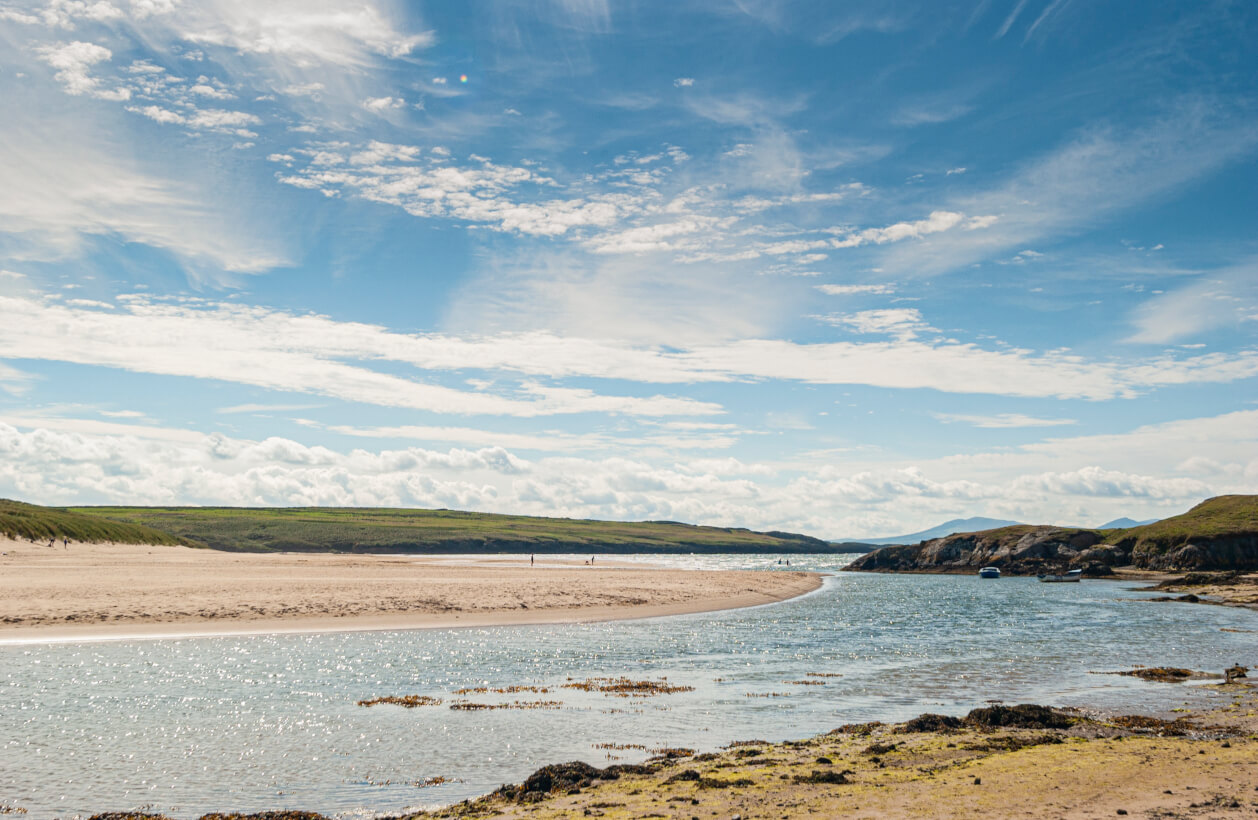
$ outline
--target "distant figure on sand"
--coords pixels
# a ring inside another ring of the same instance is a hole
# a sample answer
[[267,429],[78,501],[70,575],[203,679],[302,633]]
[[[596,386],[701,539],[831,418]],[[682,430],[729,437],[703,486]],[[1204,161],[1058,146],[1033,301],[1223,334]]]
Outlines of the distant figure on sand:
[[534,564],[534,555],[531,554],[530,557],[530,565],[533,566]]

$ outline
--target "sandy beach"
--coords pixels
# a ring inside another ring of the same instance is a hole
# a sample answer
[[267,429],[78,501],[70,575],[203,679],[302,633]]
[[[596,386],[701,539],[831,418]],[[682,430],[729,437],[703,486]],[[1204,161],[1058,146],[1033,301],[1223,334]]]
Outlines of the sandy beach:
[[617,564],[598,558],[594,566],[539,557],[535,567],[524,557],[492,555],[473,559],[427,556],[315,554],[245,554],[167,546],[72,543],[67,547],[0,539],[0,642],[190,635],[417,628],[570,622],[648,617],[708,611],[773,603],[818,589],[822,579],[813,573],[684,571]]

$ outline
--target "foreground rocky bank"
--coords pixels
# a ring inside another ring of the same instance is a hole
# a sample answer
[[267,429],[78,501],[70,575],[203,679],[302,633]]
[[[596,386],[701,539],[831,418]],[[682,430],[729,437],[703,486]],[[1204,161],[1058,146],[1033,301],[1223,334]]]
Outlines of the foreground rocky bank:
[[1130,529],[1102,530],[1047,526],[1016,525],[979,532],[956,534],[911,545],[887,546],[858,558],[846,568],[853,571],[974,573],[979,567],[996,566],[1005,574],[1028,575],[1079,568],[1088,576],[1107,576],[1118,566],[1133,566],[1142,570],[1166,572],[1211,570],[1258,571],[1258,495],[1211,498],[1182,515]]
[[[437,810],[404,815],[409,820],[444,818],[654,818],[961,817],[1100,818],[1126,815],[1155,818],[1252,817],[1258,809],[1258,692],[1241,682],[1219,687],[1231,697],[1228,706],[1199,714],[1179,714],[1174,721],[1139,715],[1105,717],[1035,705],[993,706],[974,710],[963,718],[927,714],[901,724],[870,723],[844,726],[809,740],[771,744],[760,741],[739,742],[718,753],[694,755],[687,750],[673,750],[642,765],[595,767],[578,762],[543,767],[520,784],[504,786],[490,795]],[[322,820],[320,815],[294,810],[247,816],[259,820]],[[115,813],[96,815],[93,820],[163,820],[160,815]],[[207,815],[203,820],[241,820],[244,815]]]

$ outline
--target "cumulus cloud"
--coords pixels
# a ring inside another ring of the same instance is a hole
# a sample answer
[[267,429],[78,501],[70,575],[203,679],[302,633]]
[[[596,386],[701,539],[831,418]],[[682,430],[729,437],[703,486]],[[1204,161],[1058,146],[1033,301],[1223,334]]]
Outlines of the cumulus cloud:
[[831,314],[820,318],[833,326],[849,328],[858,334],[884,334],[893,335],[903,339],[911,339],[921,332],[933,329],[923,321],[919,310],[904,308],[868,310],[847,314]]
[[[524,460],[505,446],[476,445],[440,450],[412,447],[344,450],[276,436],[259,441],[139,424],[56,417],[0,418],[0,495],[62,503],[419,506],[623,520],[671,519],[718,525],[790,530],[826,537],[877,536],[909,531],[962,515],[982,514],[1044,524],[1102,520],[1124,514],[1156,518],[1181,512],[1208,495],[1244,491],[1258,475],[1258,433],[1235,436],[1236,429],[1258,430],[1258,410],[1140,428],[1125,433],[1052,440],[1041,445],[954,456],[913,464],[865,464],[828,455],[825,464],[755,463],[727,457],[698,459],[552,456]],[[469,428],[439,428],[433,437],[477,437]],[[1140,454],[1142,465],[1117,468],[1133,450]],[[1195,453],[1199,463],[1185,464],[1185,453]]]
[[86,95],[109,100],[125,100],[130,98],[130,91],[126,89],[102,89],[100,80],[89,73],[91,68],[97,64],[111,60],[112,52],[107,48],[90,42],[74,41],[69,43],[36,47],[40,58],[56,71],[55,79],[60,82],[67,93],[75,96]]

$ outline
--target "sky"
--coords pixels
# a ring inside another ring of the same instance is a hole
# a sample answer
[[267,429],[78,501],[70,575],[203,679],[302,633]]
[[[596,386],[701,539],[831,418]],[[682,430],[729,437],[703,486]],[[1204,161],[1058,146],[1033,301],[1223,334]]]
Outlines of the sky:
[[0,0],[0,495],[40,504],[279,505],[424,507],[619,520],[663,520],[799,532],[834,539],[896,535],[968,515],[1093,527],[1115,517],[1166,518],[1216,494],[1258,492],[1258,51],[1258,7],[1248,2],[1009,0],[851,2],[502,0],[491,3],[288,0]]

